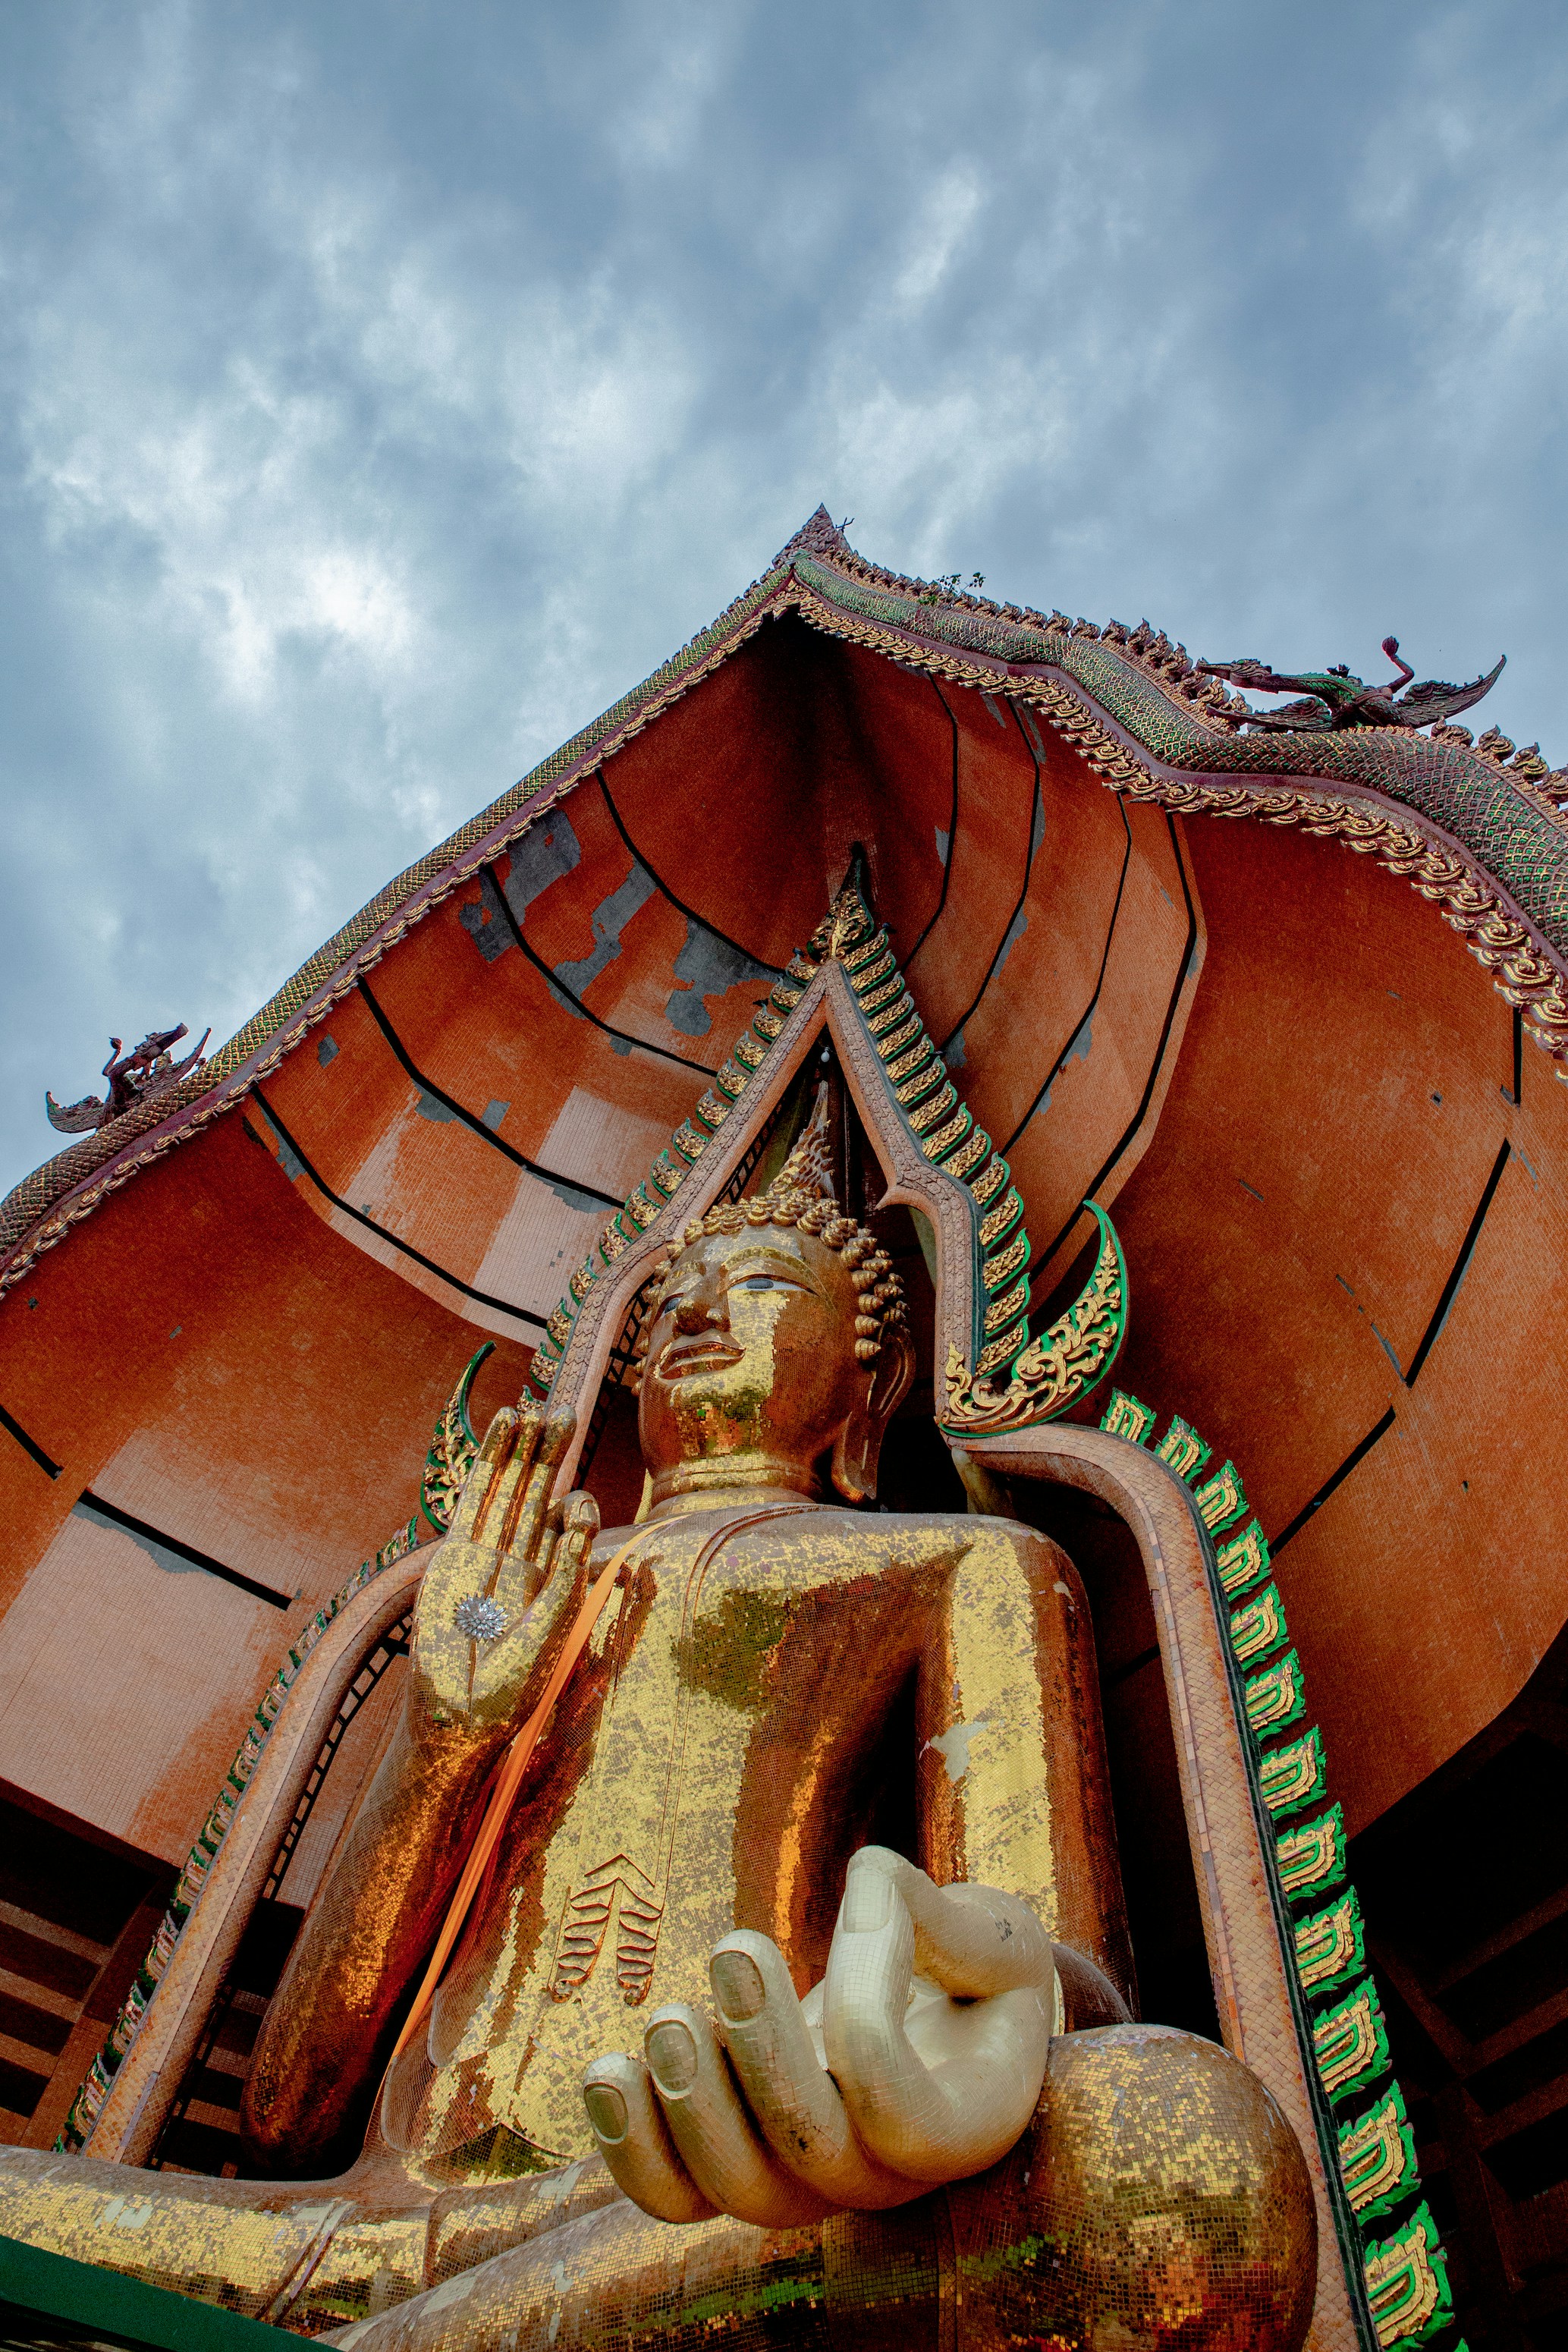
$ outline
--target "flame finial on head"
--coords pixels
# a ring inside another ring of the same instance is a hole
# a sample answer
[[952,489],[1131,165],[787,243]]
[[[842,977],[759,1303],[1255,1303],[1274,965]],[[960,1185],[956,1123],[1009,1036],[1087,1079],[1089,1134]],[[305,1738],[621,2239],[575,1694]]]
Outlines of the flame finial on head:
[[781,1171],[760,1198],[772,1202],[802,1193],[807,1201],[832,1201],[836,1198],[832,1174],[829,1089],[825,1080],[820,1084],[815,1106],[807,1126],[790,1151]]

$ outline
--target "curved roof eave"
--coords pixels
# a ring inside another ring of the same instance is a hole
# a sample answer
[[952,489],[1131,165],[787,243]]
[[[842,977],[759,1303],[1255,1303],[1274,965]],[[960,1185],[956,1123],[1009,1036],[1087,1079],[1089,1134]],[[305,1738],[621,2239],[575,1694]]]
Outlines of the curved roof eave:
[[807,625],[915,669],[1030,702],[1110,789],[1180,812],[1249,816],[1336,836],[1400,875],[1440,908],[1556,1061],[1568,1060],[1568,822],[1541,782],[1545,765],[1500,739],[1487,749],[1397,729],[1241,735],[1237,723],[1244,706],[1198,674],[1182,648],[1143,623],[1134,631],[991,602],[884,571],[860,558],[821,507],[758,580],[666,662],[523,779],[389,883],[320,948],[234,1036],[168,1096],[133,1108],[46,1162],[0,1202],[0,1293],[134,1173],[243,1100],[391,946],[583,778],[728,658],[768,619],[794,610]]

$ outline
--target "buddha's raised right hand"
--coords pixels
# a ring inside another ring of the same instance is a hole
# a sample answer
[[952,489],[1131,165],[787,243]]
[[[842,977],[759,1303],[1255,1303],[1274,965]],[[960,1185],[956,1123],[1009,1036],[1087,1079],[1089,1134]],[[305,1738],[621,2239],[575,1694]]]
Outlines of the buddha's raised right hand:
[[[557,1469],[576,1426],[570,1411],[549,1415],[528,1399],[495,1414],[459,1498],[447,1534],[432,1559],[420,1590],[412,1646],[408,1722],[415,1740],[439,1740],[454,1731],[486,1740],[517,1728],[520,1701],[552,1624],[578,1592],[599,1527],[598,1507],[586,1493],[573,1493],[551,1507],[549,1496]],[[535,1608],[548,1585],[551,1590],[546,1609]]]
[[925,1873],[884,1848],[865,1848],[852,1857],[824,1979],[801,2002],[776,1945],[749,1929],[723,1937],[709,1962],[716,2021],[681,2003],[658,2010],[643,2036],[647,2062],[617,2053],[594,2061],[583,2077],[588,2117],[611,2171],[626,2195],[657,2219],[692,2221],[718,2210],[762,2226],[792,2226],[836,2210],[891,2208],[994,2164],[1018,2141],[1037,2105],[1060,2004],[1050,1937],[1023,1903],[992,1888],[936,1885]]
[[416,1604],[405,1709],[350,1824],[346,1840],[293,1948],[257,2042],[245,2093],[242,2124],[250,2145],[267,2165],[286,2169],[338,2161],[361,2086],[384,2059],[395,2007],[435,1938],[468,1853],[494,1759],[543,1694],[562,1622],[569,1624],[581,1598],[599,1515],[590,1497],[574,1494],[552,1507],[549,1495],[575,1421],[526,1401],[493,1419],[441,1544],[432,1551]]

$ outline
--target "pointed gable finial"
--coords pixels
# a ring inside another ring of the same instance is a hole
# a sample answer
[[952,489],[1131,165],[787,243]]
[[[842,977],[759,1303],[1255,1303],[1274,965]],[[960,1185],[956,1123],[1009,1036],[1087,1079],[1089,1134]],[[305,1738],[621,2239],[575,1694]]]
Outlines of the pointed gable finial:
[[801,552],[827,555],[842,555],[852,551],[840,526],[834,523],[825,505],[820,504],[817,509],[784,546],[775,560],[776,563],[784,563],[793,553]]
[[877,927],[872,907],[869,861],[863,846],[858,842],[852,847],[844,877],[809,947],[807,954],[818,962],[831,959],[844,961],[853,949],[871,939]]
[[[1096,1202],[1085,1202],[1099,1229],[1099,1248],[1090,1283],[1063,1316],[1032,1339],[1030,1331],[1031,1248],[1021,1199],[1005,1159],[971,1118],[912,998],[872,898],[870,859],[856,843],[827,915],[758,1010],[705,1095],[572,1276],[535,1355],[528,1378],[540,1395],[552,1391],[582,1306],[622,1257],[660,1220],[735,1112],[751,1132],[744,1100],[801,1006],[820,1008],[830,966],[848,987],[841,1011],[860,1034],[859,1064],[869,1094],[904,1131],[893,1154],[914,1143],[920,1159],[968,1193],[975,1282],[963,1286],[966,1328],[949,1333],[938,1422],[950,1437],[1024,1427],[1062,1413],[1111,1370],[1126,1328],[1126,1270],[1113,1226]],[[835,1247],[873,1254],[856,1271],[868,1318],[903,1321],[904,1296],[879,1243],[838,1211],[832,1177],[831,1096],[821,1086],[811,1118],[774,1183],[748,1201],[727,1198],[665,1224],[665,1247],[674,1255],[699,1232],[738,1231],[743,1223],[798,1223]],[[879,1328],[859,1335],[856,1356],[869,1363],[880,1347]],[[809,1029],[790,1038],[791,1053],[811,1044]]]

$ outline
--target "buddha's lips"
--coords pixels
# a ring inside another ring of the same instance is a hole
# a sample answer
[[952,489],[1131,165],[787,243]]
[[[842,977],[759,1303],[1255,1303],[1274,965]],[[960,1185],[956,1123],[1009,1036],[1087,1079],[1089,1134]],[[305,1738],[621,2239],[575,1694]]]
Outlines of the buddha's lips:
[[672,1342],[662,1353],[656,1368],[659,1376],[671,1381],[703,1372],[727,1370],[741,1360],[745,1350],[734,1341],[714,1333],[703,1337]]

